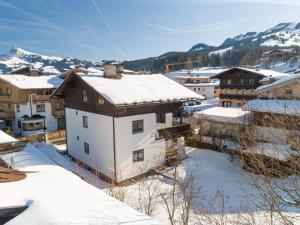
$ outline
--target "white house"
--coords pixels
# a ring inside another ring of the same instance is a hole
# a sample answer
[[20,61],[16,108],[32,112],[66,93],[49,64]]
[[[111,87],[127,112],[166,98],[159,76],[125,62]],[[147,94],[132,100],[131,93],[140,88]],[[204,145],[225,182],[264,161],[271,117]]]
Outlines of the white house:
[[117,73],[106,73],[104,66],[104,72],[84,74],[72,72],[51,96],[65,99],[65,104],[67,135],[67,145],[69,155],[92,169],[106,179],[120,181],[136,176],[164,162],[166,157],[167,142],[165,138],[167,133],[173,134],[188,131],[190,125],[184,125],[173,127],[172,120],[172,113],[180,108],[185,101],[203,99],[203,97],[193,92],[172,80],[160,74],[149,75]]
[[15,74],[7,74],[3,75],[0,75],[0,119],[4,120],[7,127],[10,127],[15,134],[24,135],[29,135],[42,132],[46,129],[48,131],[54,131],[64,127],[64,117],[63,104],[56,101],[50,101],[50,94],[64,81],[58,76],[48,76],[44,75],[40,76],[34,76]]
[[193,91],[204,97],[208,100],[214,99],[216,96],[216,90],[220,89],[219,88],[219,81],[213,81],[215,82],[205,83],[184,83],[183,85]]

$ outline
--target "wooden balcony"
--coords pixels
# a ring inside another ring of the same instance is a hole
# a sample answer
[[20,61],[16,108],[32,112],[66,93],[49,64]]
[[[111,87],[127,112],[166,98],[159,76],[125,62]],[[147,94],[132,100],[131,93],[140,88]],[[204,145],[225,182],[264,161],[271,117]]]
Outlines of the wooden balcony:
[[183,136],[187,135],[191,131],[191,127],[190,124],[182,124],[184,125],[179,125],[167,128],[157,130],[158,132],[158,138],[166,138],[168,139]]
[[257,84],[250,84],[252,85],[248,84],[220,84],[220,88],[223,89],[251,89],[255,90],[259,85]]
[[52,113],[54,117],[59,118],[63,118],[65,115],[65,113],[63,109],[61,110],[53,110]]
[[220,99],[230,99],[245,100],[251,100],[256,99],[256,96],[252,95],[246,95],[230,94],[220,94]]
[[14,119],[15,117],[15,112],[11,111],[3,111],[5,112],[0,112],[0,118],[5,119]]
[[50,95],[32,95],[32,99],[33,103],[41,102],[45,102],[50,101]]

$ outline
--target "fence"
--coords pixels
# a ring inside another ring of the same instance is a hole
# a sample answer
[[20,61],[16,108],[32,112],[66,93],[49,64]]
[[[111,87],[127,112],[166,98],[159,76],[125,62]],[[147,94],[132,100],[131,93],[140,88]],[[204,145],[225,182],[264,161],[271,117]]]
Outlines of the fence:
[[59,131],[49,132],[48,132],[36,135],[30,136],[20,137],[19,140],[26,141],[31,143],[44,141],[48,143],[52,143],[60,141],[64,141],[66,138],[66,130],[57,130]]

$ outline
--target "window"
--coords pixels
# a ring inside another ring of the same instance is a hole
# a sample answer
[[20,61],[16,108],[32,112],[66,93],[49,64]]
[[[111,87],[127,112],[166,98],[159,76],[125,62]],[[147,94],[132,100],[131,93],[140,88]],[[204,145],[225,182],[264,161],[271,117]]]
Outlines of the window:
[[0,104],[0,112],[4,112],[4,105],[2,104]]
[[18,120],[18,128],[21,129],[21,120]]
[[198,87],[198,91],[201,91],[200,87],[199,89]]
[[133,162],[137,162],[144,161],[144,149],[139,149],[141,150],[134,151],[133,154]]
[[89,144],[88,143],[84,143],[84,152],[87,154],[89,154]]
[[193,89],[196,93],[197,89],[197,88],[193,88]]
[[202,91],[205,91],[205,88],[202,88]]
[[10,88],[6,88],[6,95],[9,96],[11,95],[11,89]]
[[88,117],[87,116],[83,116],[83,126],[84,128],[88,128]]
[[241,79],[240,82],[242,85],[245,84],[245,80],[243,79]]
[[87,102],[88,98],[87,94],[87,90],[83,90],[82,93],[82,100],[83,102]]
[[77,139],[78,142],[79,140],[79,136],[78,135],[76,139]]
[[132,121],[132,133],[134,134],[143,132],[143,120],[135,120],[137,121]]
[[62,103],[58,101],[58,102],[55,103],[55,110],[62,110],[63,108],[63,104]]
[[232,80],[228,79],[230,80],[226,80],[226,84],[228,85],[232,84]]
[[255,80],[253,79],[249,79],[249,85],[254,85],[255,84]]
[[99,96],[97,100],[97,104],[101,104],[100,105],[104,104],[104,99],[103,98]]
[[36,112],[45,112],[45,104],[37,104],[36,107]]
[[19,112],[20,112],[20,105],[18,103],[16,106],[16,111]]
[[76,111],[76,115],[78,115],[78,111]]
[[292,89],[288,88],[286,89],[285,90],[285,94],[288,95],[292,95]]
[[157,113],[156,115],[156,119],[157,123],[165,123],[166,121],[166,117],[165,113]]

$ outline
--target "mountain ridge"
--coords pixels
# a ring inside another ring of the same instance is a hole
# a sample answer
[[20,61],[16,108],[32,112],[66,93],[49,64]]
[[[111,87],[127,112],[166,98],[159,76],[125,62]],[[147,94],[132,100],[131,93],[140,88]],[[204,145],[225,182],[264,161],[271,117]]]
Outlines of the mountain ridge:
[[4,73],[8,73],[15,70],[28,66],[30,66],[41,71],[42,72],[48,74],[58,74],[67,70],[75,66],[89,67],[94,65],[92,62],[71,57],[64,57],[66,58],[55,56],[49,56],[36,53],[25,50],[17,47],[14,47],[6,53],[0,55],[0,72]]
[[[262,32],[249,32],[232,37],[227,38],[218,46],[213,46],[202,43],[197,44],[193,46],[188,50],[184,52],[176,52],[176,54],[165,53],[159,56],[129,61],[124,61],[125,68],[133,70],[149,70],[153,72],[164,72],[165,66],[166,64],[179,63],[190,61],[200,61],[200,63],[191,66],[236,66],[246,64],[252,64],[261,57],[262,52],[278,48],[288,48],[292,46],[300,48],[300,21],[295,21],[297,22],[281,23]],[[182,69],[179,65],[176,69]]]

